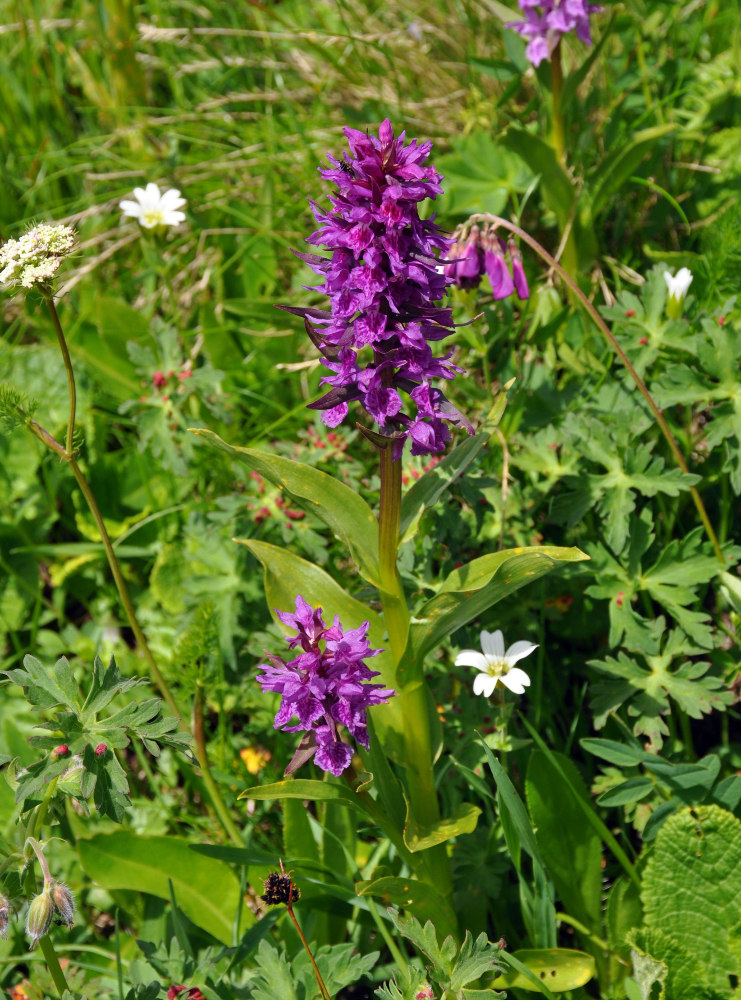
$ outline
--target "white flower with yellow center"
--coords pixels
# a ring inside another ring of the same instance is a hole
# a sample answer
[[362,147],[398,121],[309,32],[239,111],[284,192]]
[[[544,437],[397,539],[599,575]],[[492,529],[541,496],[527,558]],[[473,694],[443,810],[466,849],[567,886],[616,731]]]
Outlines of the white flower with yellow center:
[[144,188],[134,188],[134,195],[137,201],[123,200],[119,206],[125,216],[137,219],[143,228],[152,229],[159,227],[175,226],[185,220],[185,214],[179,210],[186,204],[186,200],[180,196],[180,190],[170,188],[162,194],[157,184],[151,182]]
[[537,648],[537,644],[522,640],[514,643],[505,651],[502,630],[491,633],[483,630],[480,635],[482,651],[464,649],[456,656],[455,666],[470,666],[479,671],[474,680],[473,687],[474,694],[490,697],[499,682],[516,694],[522,694],[531,682],[525,671],[515,665],[518,661],[527,656]]

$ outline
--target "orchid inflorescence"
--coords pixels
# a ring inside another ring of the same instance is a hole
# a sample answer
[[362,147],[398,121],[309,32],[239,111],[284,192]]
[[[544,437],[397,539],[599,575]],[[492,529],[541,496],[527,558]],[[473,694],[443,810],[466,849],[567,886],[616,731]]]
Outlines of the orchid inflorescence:
[[506,26],[512,28],[528,40],[526,55],[529,61],[536,67],[545,59],[550,57],[563,35],[575,31],[578,39],[591,46],[592,42],[589,18],[591,14],[601,11],[601,7],[585,0],[519,0],[519,6],[525,17],[523,21],[509,22]]
[[[330,309],[280,307],[305,318],[306,329],[332,373],[321,380],[332,388],[310,407],[322,410],[324,423],[333,428],[346,419],[351,401],[358,400],[385,435],[393,439],[393,457],[399,459],[406,439],[410,437],[412,454],[430,454],[442,451],[451,436],[446,421],[474,432],[469,422],[431,382],[435,379],[451,379],[463,370],[451,362],[452,350],[435,357],[431,345],[454,332],[451,309],[440,304],[451,282],[437,266],[450,250],[451,240],[440,231],[433,218],[421,220],[417,204],[441,193],[441,177],[427,162],[432,143],[405,142],[405,132],[396,137],[388,119],[381,124],[378,137],[345,127],[351,155],[339,160],[329,155],[331,166],[319,170],[323,177],[338,186],[328,213],[315,204],[311,205],[320,227],[307,241],[332,251],[329,257],[297,252],[298,256],[326,280],[315,289],[328,295]],[[403,392],[413,405],[412,415],[404,412]]]
[[[386,702],[395,692],[376,683],[367,683],[379,673],[368,668],[363,661],[383,651],[371,649],[367,640],[368,622],[355,629],[344,630],[337,615],[331,627],[324,624],[321,606],[315,609],[298,594],[294,613],[276,611],[278,619],[297,633],[286,640],[290,648],[301,647],[300,655],[289,661],[274,655],[267,655],[268,662],[258,668],[265,671],[256,678],[264,690],[282,694],[282,705],[275,717],[274,726],[288,732],[303,731],[307,732],[285,773],[289,774],[313,757],[320,768],[339,776],[350,764],[354,749],[341,739],[339,727],[345,727],[353,738],[366,749],[369,744],[366,713],[368,708]],[[299,723],[287,725],[295,715]]]

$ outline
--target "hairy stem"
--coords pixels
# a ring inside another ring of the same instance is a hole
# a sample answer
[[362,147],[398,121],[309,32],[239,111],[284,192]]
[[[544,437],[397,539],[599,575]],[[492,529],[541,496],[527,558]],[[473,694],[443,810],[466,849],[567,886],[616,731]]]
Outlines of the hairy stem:
[[[544,247],[517,225],[503,218],[487,214],[474,216],[474,220],[483,220],[491,222],[514,233],[543,259],[564,281],[585,309],[620,359],[643,396],[679,467],[685,474],[689,474],[688,465],[664,416],[651,395],[644,381],[635,369],[621,346],[594,306],[572,278],[544,248]],[[727,564],[701,497],[695,486],[689,486],[690,493],[719,563],[725,568]]]
[[42,871],[45,885],[53,881],[47,862],[42,849],[35,837],[27,837],[25,842],[26,846],[30,846],[35,854]]

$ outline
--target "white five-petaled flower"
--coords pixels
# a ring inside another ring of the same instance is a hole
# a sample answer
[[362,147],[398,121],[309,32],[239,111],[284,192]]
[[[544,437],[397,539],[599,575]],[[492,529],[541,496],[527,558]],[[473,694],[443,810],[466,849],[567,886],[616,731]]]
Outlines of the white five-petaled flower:
[[185,214],[179,210],[186,204],[186,200],[180,196],[180,191],[172,188],[161,193],[157,184],[149,182],[144,189],[135,187],[134,194],[136,201],[128,200],[123,200],[119,206],[123,212],[124,216],[136,218],[144,228],[151,229],[161,226],[175,226],[185,220]]
[[483,630],[480,635],[482,651],[464,649],[456,656],[455,666],[470,666],[476,668],[479,672],[474,680],[473,687],[474,694],[490,697],[499,682],[516,694],[522,694],[530,684],[530,677],[521,668],[514,666],[517,662],[534,651],[538,645],[522,639],[505,650],[502,630],[491,633]]
[[668,315],[672,318],[679,318],[682,313],[682,304],[686,296],[693,279],[691,271],[687,268],[683,267],[674,276],[668,271],[664,271],[664,277],[668,291],[668,300],[667,309]]

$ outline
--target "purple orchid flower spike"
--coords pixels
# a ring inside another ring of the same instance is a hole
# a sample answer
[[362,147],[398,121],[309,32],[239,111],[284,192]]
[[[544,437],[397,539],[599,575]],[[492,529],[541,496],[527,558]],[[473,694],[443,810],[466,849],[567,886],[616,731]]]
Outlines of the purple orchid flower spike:
[[[349,128],[343,130],[351,150],[341,161],[329,155],[330,167],[319,170],[338,190],[330,196],[330,212],[311,204],[320,228],[307,240],[332,252],[329,257],[297,252],[325,281],[315,288],[329,297],[329,310],[281,307],[304,317],[306,328],[331,373],[321,380],[331,389],[310,407],[322,410],[324,423],[333,428],[347,418],[350,402],[359,401],[385,436],[393,439],[393,457],[398,458],[408,437],[415,454],[429,454],[443,449],[450,436],[446,423],[452,423],[473,434],[471,423],[430,383],[435,379],[450,380],[463,370],[451,362],[452,350],[436,356],[430,346],[453,333],[452,310],[441,303],[452,280],[449,257],[452,241],[442,233],[433,219],[420,219],[417,204],[441,193],[441,176],[427,163],[432,143],[405,142],[405,132],[396,137],[388,119],[381,124],[378,137]],[[465,262],[455,264],[458,274]],[[431,390],[414,395],[414,389]],[[449,261],[441,270],[440,260]]]
[[[288,776],[313,757],[317,766],[338,776],[350,765],[354,749],[341,738],[341,726],[363,747],[368,748],[367,709],[385,702],[396,693],[370,680],[379,674],[367,667],[364,661],[383,651],[370,648],[367,638],[370,623],[366,622],[356,629],[344,630],[337,616],[331,626],[325,626],[321,608],[314,609],[298,594],[294,613],[275,610],[279,620],[297,633],[286,638],[289,648],[301,647],[302,652],[290,662],[271,654],[259,668],[263,671],[257,678],[263,690],[282,694],[281,704],[273,725],[288,732],[306,732],[285,772]],[[299,720],[296,724],[288,725],[294,717]]]
[[505,26],[513,29],[528,41],[526,55],[529,61],[536,67],[544,60],[550,57],[563,35],[573,31],[582,42],[592,45],[589,16],[604,9],[586,0],[519,0],[519,5],[524,15],[524,21],[508,22]]

